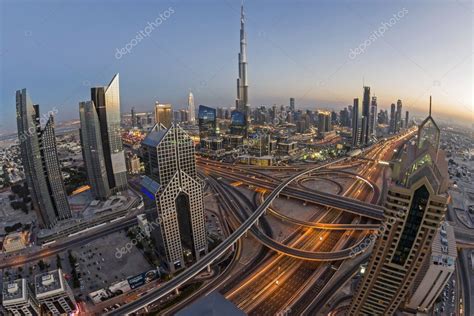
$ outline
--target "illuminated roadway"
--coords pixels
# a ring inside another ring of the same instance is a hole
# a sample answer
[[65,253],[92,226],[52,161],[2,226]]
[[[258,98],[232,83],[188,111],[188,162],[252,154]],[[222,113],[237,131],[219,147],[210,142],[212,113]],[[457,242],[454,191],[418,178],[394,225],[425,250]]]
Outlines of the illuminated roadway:
[[174,291],[191,279],[221,256],[240,238],[254,225],[265,212],[268,207],[288,185],[291,182],[315,171],[340,162],[348,158],[341,158],[325,164],[312,168],[294,175],[280,184],[270,193],[262,204],[258,207],[256,211],[249,216],[242,225],[238,228],[226,239],[210,252],[203,257],[198,261],[162,286],[151,291],[135,301],[125,305],[107,314],[110,315],[120,315],[133,313],[145,307],[161,297]]

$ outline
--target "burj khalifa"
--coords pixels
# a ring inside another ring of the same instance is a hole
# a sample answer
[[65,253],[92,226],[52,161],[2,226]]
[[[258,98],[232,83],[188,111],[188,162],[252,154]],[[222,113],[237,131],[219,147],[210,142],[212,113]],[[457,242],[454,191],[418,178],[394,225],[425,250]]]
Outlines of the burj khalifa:
[[244,10],[242,3],[241,10],[241,17],[240,40],[240,51],[238,56],[239,62],[239,76],[237,80],[237,89],[236,110],[245,114],[246,117],[248,117],[248,112],[249,107],[248,100],[248,92],[247,69],[247,56],[246,51],[247,45],[245,29],[244,30],[245,22]]

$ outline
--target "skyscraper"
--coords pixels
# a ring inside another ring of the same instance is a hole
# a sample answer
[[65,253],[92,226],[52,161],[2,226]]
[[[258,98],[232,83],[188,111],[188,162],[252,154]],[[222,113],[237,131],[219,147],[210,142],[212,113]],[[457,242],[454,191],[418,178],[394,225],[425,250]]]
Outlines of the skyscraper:
[[203,105],[199,105],[198,116],[199,135],[201,140],[207,137],[214,136],[216,135],[217,122],[216,115],[216,109]]
[[362,105],[362,130],[361,132],[362,136],[361,143],[366,144],[368,144],[369,140],[369,133],[370,127],[369,129],[370,119],[370,87],[366,86],[364,86],[363,100]]
[[146,175],[142,183],[144,191],[156,201],[157,213],[160,229],[157,235],[158,250],[165,260],[169,270],[173,272],[184,267],[186,263],[184,253],[189,253],[196,261],[207,252],[207,245],[204,214],[202,184],[197,175],[193,141],[186,132],[179,127],[172,124],[170,128],[166,130],[155,127],[146,137],[142,143],[143,153],[143,159]]
[[396,133],[400,132],[400,128],[402,127],[402,102],[401,100],[397,100],[396,112],[395,117],[395,131]]
[[320,138],[324,138],[325,133],[326,133],[332,130],[331,117],[331,112],[325,111],[318,111],[318,137]]
[[377,125],[377,97],[375,96],[373,96],[371,100],[370,112],[369,123],[369,138],[374,136],[376,127]]
[[68,315],[76,311],[77,311],[77,304],[74,295],[65,278],[61,269],[59,269],[43,273],[35,276],[35,289],[36,297],[39,303],[44,306],[47,311],[46,314],[55,315]]
[[131,127],[134,128],[137,126],[137,121],[135,109],[136,108],[132,107],[131,112]]
[[245,29],[245,18],[243,4],[241,7],[241,17],[240,40],[240,51],[238,55],[239,67],[239,76],[237,80],[237,89],[236,110],[244,114],[245,116],[245,126],[249,125],[247,121],[249,113],[248,93],[247,70],[247,55],[246,51],[247,43]]
[[295,111],[295,98],[290,98],[290,111]]
[[405,116],[405,128],[409,128],[409,111],[406,111]]
[[102,141],[102,146],[106,171],[110,189],[114,192],[125,190],[127,186],[126,164],[121,136],[120,92],[119,87],[119,74],[116,74],[107,87],[95,87],[91,88],[91,100],[96,108]]
[[196,120],[195,111],[194,97],[191,91],[188,96],[188,121],[193,124],[194,124]]
[[389,131],[392,135],[393,134],[396,132],[396,119],[395,104],[393,103],[391,104],[390,113],[390,127]]
[[41,315],[39,303],[34,295],[34,292],[30,288],[26,279],[22,278],[14,281],[8,282],[3,282],[3,305],[5,309],[13,315],[24,315],[37,316]]
[[170,127],[173,121],[173,115],[172,108],[171,104],[162,104],[157,101],[155,104],[155,123],[159,125],[163,125],[166,129]]
[[359,146],[361,143],[361,139],[362,135],[361,130],[362,121],[361,116],[361,110],[359,106],[359,100],[360,99],[356,98],[353,100],[352,117],[352,146],[355,147]]
[[100,128],[100,124],[97,110],[93,101],[79,102],[79,110],[81,127],[80,128],[80,135],[82,147],[83,158],[87,173],[88,179],[94,198],[104,200],[111,196],[111,192],[107,176],[107,171],[105,166],[105,162],[102,139]]
[[352,300],[349,310],[349,315],[393,315],[401,302],[407,299],[413,289],[418,273],[422,270],[423,264],[430,254],[431,247],[439,226],[444,217],[449,199],[447,192],[449,180],[446,157],[444,152],[439,147],[440,130],[431,116],[431,99],[430,101],[430,114],[419,127],[417,141],[407,145],[405,150],[401,154],[401,159],[397,159],[394,164],[392,174],[392,182],[385,197],[384,208],[384,229],[376,240],[367,269]]
[[39,105],[33,105],[27,93],[26,89],[16,91],[16,109],[18,133],[18,137],[20,142],[21,158],[27,183],[31,194],[32,204],[38,215],[40,225],[44,227],[51,227],[55,225],[58,220],[69,218],[71,214],[64,186],[57,153],[54,129],[54,121],[51,114],[43,130],[41,128],[39,110]]

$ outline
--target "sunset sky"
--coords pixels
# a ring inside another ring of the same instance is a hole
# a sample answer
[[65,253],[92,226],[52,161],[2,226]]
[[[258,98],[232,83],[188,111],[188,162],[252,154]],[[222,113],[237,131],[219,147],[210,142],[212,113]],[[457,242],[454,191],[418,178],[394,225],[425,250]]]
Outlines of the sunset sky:
[[[0,48],[1,68],[0,87],[0,131],[14,131],[16,127],[15,114],[15,91],[27,87],[34,102],[39,103],[43,112],[58,108],[58,120],[78,119],[78,102],[90,99],[90,86],[106,85],[116,73],[120,73],[122,112],[129,111],[133,105],[139,110],[151,110],[155,101],[170,103],[177,109],[184,107],[189,90],[193,91],[196,103],[216,107],[232,107],[236,96],[237,56],[239,48],[240,0],[110,1],[100,0],[45,1],[1,0]],[[307,109],[341,109],[351,103],[354,97],[362,97],[362,84],[368,85],[379,100],[379,107],[387,108],[398,99],[402,99],[405,109],[423,114],[428,106],[429,94],[433,95],[433,111],[435,116],[473,122],[473,8],[470,1],[270,1],[247,0],[245,4],[248,45],[249,98],[251,106],[288,104],[290,96],[296,98],[297,107]],[[161,23],[139,41],[132,41],[150,22],[157,21],[162,14]],[[128,43],[133,43],[130,51],[118,58],[118,51]]]

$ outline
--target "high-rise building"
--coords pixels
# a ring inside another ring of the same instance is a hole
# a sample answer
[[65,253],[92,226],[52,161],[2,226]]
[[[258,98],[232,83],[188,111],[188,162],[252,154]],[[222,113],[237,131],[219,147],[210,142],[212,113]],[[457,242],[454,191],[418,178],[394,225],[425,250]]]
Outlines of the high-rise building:
[[395,117],[395,133],[399,133],[402,126],[402,102],[401,100],[397,100],[396,112]]
[[155,104],[155,123],[159,125],[158,126],[162,125],[166,128],[170,127],[173,121],[173,116],[172,105],[170,104],[162,104],[157,101]]
[[355,147],[359,146],[361,143],[361,139],[362,135],[361,130],[362,121],[361,117],[362,115],[361,110],[359,106],[359,99],[355,98],[353,102],[352,115],[352,146]]
[[290,98],[290,106],[289,104],[290,108],[290,111],[295,111],[295,98]]
[[203,105],[199,105],[198,116],[199,135],[201,140],[207,137],[216,136],[217,120],[216,109]]
[[137,121],[135,109],[136,108],[132,107],[131,112],[131,127],[133,128],[137,127]]
[[119,74],[116,74],[107,87],[95,87],[91,88],[91,100],[95,106],[100,127],[100,132],[102,140],[102,149],[104,157],[106,171],[110,189],[114,192],[122,191],[127,188],[127,174],[123,147],[121,135],[120,93],[119,86]]
[[71,217],[71,213],[62,177],[56,146],[54,127],[54,120],[52,115],[50,115],[43,130],[41,127],[39,111],[39,105],[33,105],[27,93],[26,89],[16,91],[16,103],[18,136],[20,143],[21,157],[27,183],[31,193],[32,205],[37,213],[41,226],[46,227],[51,227],[55,225],[57,221]]
[[47,310],[45,314],[62,315],[73,313],[77,309],[74,295],[63,274],[61,269],[59,269],[40,274],[35,276],[35,289],[36,297],[41,306]]
[[324,138],[324,135],[328,132],[332,130],[331,116],[331,112],[325,111],[318,111],[318,137],[320,138]]
[[238,135],[240,136],[247,137],[247,128],[248,128],[246,115],[242,112],[235,110],[231,112],[231,118],[230,133],[233,135]]
[[142,185],[146,193],[156,201],[158,221],[160,225],[159,232],[155,235],[157,239],[158,250],[164,259],[169,270],[173,272],[184,267],[187,261],[191,259],[199,260],[207,251],[207,239],[205,227],[202,184],[197,175],[193,141],[181,127],[173,125],[167,130],[155,128],[148,134],[142,143],[143,155],[146,176],[143,180]]
[[239,67],[239,75],[237,81],[237,89],[236,110],[244,114],[245,120],[245,126],[249,125],[248,124],[249,109],[248,96],[247,68],[247,54],[246,52],[247,42],[245,30],[245,18],[243,4],[241,7],[241,17],[240,40],[240,51],[238,55]]
[[194,124],[196,120],[195,109],[194,97],[192,92],[190,92],[188,96],[188,107],[187,112],[188,116],[187,120],[191,123]]
[[409,111],[406,111],[405,116],[405,128],[409,128],[410,127],[409,120]]
[[391,104],[390,113],[390,127],[389,132],[392,134],[396,133],[396,124],[397,126],[396,119],[395,104],[393,103]]
[[369,123],[369,139],[375,135],[375,132],[377,124],[377,97],[375,96],[373,96],[371,100],[370,112]]
[[83,158],[87,173],[88,179],[94,198],[104,200],[111,196],[111,192],[108,181],[102,142],[98,112],[92,100],[79,103],[79,110],[81,127],[80,128],[80,134]]
[[370,119],[370,87],[366,86],[364,86],[363,100],[362,105],[362,122],[361,135],[362,133],[361,142],[363,144],[368,144],[369,140],[369,135],[370,127],[369,129]]
[[447,223],[443,223],[437,233],[431,247],[431,253],[425,261],[417,278],[410,298],[405,306],[404,310],[414,315],[421,313],[427,313],[433,306],[437,298],[440,297],[441,293],[454,272],[457,255],[456,242],[453,227]]
[[39,304],[33,293],[29,287],[26,279],[22,278],[11,282],[7,282],[3,283],[3,299],[2,304],[6,311],[14,315],[24,315],[37,316],[41,315],[40,308]]
[[439,227],[444,217],[449,200],[448,189],[449,179],[445,153],[439,147],[440,130],[431,116],[431,99],[430,102],[430,114],[419,127],[417,141],[407,145],[405,150],[401,154],[401,159],[395,160],[392,172],[392,182],[385,196],[384,209],[385,220],[384,229],[376,240],[368,266],[353,298],[349,310],[349,315],[393,315],[401,303],[407,300],[414,286],[425,261],[430,255],[432,245]]

